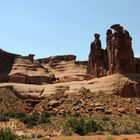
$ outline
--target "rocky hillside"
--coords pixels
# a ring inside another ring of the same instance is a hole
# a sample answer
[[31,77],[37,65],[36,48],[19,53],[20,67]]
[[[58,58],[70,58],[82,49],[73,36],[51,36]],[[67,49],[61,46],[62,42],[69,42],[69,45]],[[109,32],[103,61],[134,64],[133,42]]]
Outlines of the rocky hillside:
[[[21,121],[12,119],[6,122],[0,122],[0,128],[11,128],[16,134],[21,135],[25,135],[36,138],[40,136],[42,137],[53,136],[67,135],[71,135],[71,129],[66,130],[67,123],[70,118],[74,116],[81,116],[85,118],[85,121],[89,117],[97,121],[98,123],[101,122],[103,123],[104,132],[101,134],[108,133],[139,133],[140,107],[140,84],[140,74],[124,74],[126,75],[119,74],[115,74],[104,77],[88,80],[78,81],[64,82],[51,84],[39,85],[28,84],[14,83],[0,83],[0,113],[23,112],[29,114],[33,114],[45,112],[51,114],[50,122],[46,124],[36,124],[32,129],[27,127],[29,125]],[[134,127],[137,131],[133,131]],[[115,126],[115,131],[113,130]]]
[[49,83],[49,84],[57,82],[76,81],[83,80],[85,76],[86,68],[86,63],[88,62],[77,62],[76,60],[76,56],[72,55],[67,55],[51,57],[46,58],[42,59],[34,60],[34,55],[32,54],[27,55],[29,56],[23,56],[6,52],[7,51],[0,50],[0,65],[1,63],[0,69],[0,73],[1,73],[0,77],[0,81],[3,82],[23,83],[26,84],[36,84],[40,85]]
[[[50,110],[51,111],[58,112],[63,110],[72,112],[76,102],[82,100],[80,104],[85,107],[80,112],[85,111],[89,108],[90,104],[90,99],[88,102],[88,95],[86,98],[83,94],[83,92],[90,95],[92,95],[91,99],[100,96],[115,96],[117,101],[117,96],[126,97],[133,97],[140,98],[140,75],[137,73],[126,73],[120,74],[118,73],[110,75],[104,77],[96,78],[89,80],[85,80],[86,78],[87,61],[76,61],[76,56],[72,55],[67,55],[51,57],[35,60],[33,54],[29,54],[29,56],[23,56],[6,52],[0,49],[1,56],[0,54],[1,67],[0,68],[1,76],[0,78],[2,82],[6,82],[0,84],[1,92],[2,96],[4,94],[3,91],[10,90],[14,97],[18,99],[25,105],[22,109],[27,112]],[[135,58],[136,65],[139,69],[139,58]],[[48,103],[52,101],[51,105],[56,102],[57,106],[53,108]],[[15,104],[15,102],[11,103],[9,101],[9,107]],[[100,97],[98,102],[104,102]],[[5,102],[5,97],[1,96],[4,100]],[[85,104],[85,100],[87,100],[87,105]],[[66,107],[68,102],[69,108]],[[9,96],[9,93],[5,95]],[[74,109],[75,111],[80,109]],[[137,106],[134,107],[136,110]],[[19,110],[17,107],[17,111]]]
[[[111,75],[101,78],[96,78],[91,80],[77,81],[70,82],[41,85],[30,85],[24,84],[8,83],[4,83],[0,85],[1,89],[5,88],[10,87],[12,94],[21,100],[22,100],[26,103],[30,103],[30,107],[29,105],[30,110],[27,109],[26,111],[39,111],[37,112],[44,111],[55,111],[53,112],[68,111],[72,112],[75,111],[80,110],[80,112],[85,112],[90,109],[92,110],[96,109],[96,105],[95,104],[99,102],[101,104],[105,103],[106,105],[102,107],[106,108],[108,105],[107,111],[109,108],[113,107],[113,103],[116,102],[117,105],[118,103],[118,98],[120,103],[122,99],[121,107],[122,106],[123,108],[125,103],[127,108],[128,107],[127,103],[132,102],[130,101],[134,99],[130,99],[120,98],[123,97],[137,97],[139,102],[140,92],[140,75],[138,74],[127,74],[123,75],[119,74],[113,74],[115,75]],[[134,105],[133,109],[139,108],[140,106]],[[103,108],[103,112],[107,110],[104,109]],[[118,104],[116,107],[117,110]]]
[[[19,114],[26,113],[25,118],[33,120],[29,116],[36,113],[40,115],[43,111],[51,114],[51,121],[48,125],[44,124],[38,124],[34,122],[37,125],[31,129],[27,129],[28,124],[21,122],[24,120],[19,120],[11,118],[6,122],[0,122],[0,128],[11,128],[16,134],[21,135],[26,135],[32,137],[34,136],[37,137],[41,135],[42,137],[49,136],[55,136],[64,135],[65,126],[67,122],[71,116],[78,115],[84,117],[89,117],[94,118],[98,123],[102,120],[105,127],[105,132],[113,132],[115,123],[116,130],[123,133],[123,129],[124,130],[135,127],[139,130],[135,132],[139,132],[140,108],[140,76],[138,68],[139,68],[139,60],[140,59],[136,58],[137,73],[122,73],[124,74],[117,73],[98,78],[94,78],[89,80],[86,74],[87,65],[87,61],[76,61],[76,56],[72,55],[68,55],[51,57],[35,60],[33,58],[34,55],[30,54],[29,56],[22,56],[5,52],[6,51],[1,50],[0,63],[1,61],[0,73],[1,71],[0,80],[1,80],[0,87],[0,117],[2,118],[5,113],[18,112]],[[31,116],[36,118],[36,115]]]

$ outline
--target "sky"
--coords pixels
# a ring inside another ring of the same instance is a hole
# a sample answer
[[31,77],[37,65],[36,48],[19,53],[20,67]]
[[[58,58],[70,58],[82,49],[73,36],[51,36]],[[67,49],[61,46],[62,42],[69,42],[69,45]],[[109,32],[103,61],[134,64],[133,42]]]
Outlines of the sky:
[[112,24],[119,23],[126,29],[128,30],[133,39],[133,47],[135,56],[140,57],[140,48],[139,50],[140,42],[140,0],[0,0],[0,48],[6,51],[23,55],[27,55],[31,53],[34,53],[36,57],[34,58],[42,58],[50,56],[59,55],[73,54],[77,56],[77,60],[87,60],[89,55],[90,45],[94,38],[94,33],[101,33],[102,48],[106,48],[106,31]]

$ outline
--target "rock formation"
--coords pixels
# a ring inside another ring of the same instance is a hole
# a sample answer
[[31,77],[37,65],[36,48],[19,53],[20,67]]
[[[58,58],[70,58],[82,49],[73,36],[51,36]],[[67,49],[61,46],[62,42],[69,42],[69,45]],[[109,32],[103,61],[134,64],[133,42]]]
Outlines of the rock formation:
[[111,29],[108,29],[106,33],[106,42],[107,46],[106,49],[102,49],[100,38],[100,34],[94,34],[95,38],[91,45],[88,63],[87,61],[76,61],[76,56],[71,54],[67,55],[63,55],[53,56],[36,60],[34,60],[34,54],[30,54],[27,56],[23,56],[6,52],[7,51],[0,50],[0,82],[11,82],[15,83],[34,84],[44,84],[58,82],[62,82],[81,81],[85,79],[89,79],[97,77],[101,77],[119,72],[120,73],[140,73],[140,58],[134,58],[134,54],[132,48],[132,39],[128,31],[123,29],[123,27],[118,24],[111,25]]
[[30,54],[27,56],[23,56],[6,52],[7,51],[0,50],[0,82],[22,83],[25,84],[38,84],[38,85],[57,82],[75,81],[79,81],[84,80],[86,69],[87,61],[76,61],[76,56],[74,55],[63,55],[53,56],[36,60],[34,60],[34,54]]
[[47,71],[47,69],[42,66],[39,62],[34,60],[34,56],[33,54],[29,54],[29,56],[23,56],[6,52],[7,51],[0,50],[0,82],[11,82],[16,83],[33,84],[38,84],[53,83],[51,82],[55,81],[55,76]]
[[45,63],[54,62],[67,61],[71,61],[76,60],[76,56],[74,55],[59,55],[55,56],[51,56],[47,58],[38,59],[41,63]]
[[[134,54],[132,48],[132,39],[127,30],[124,30],[122,26],[119,25],[121,24],[115,24],[110,27],[112,28],[110,29],[108,29],[106,35],[107,35],[106,40],[106,42],[107,46],[105,50],[101,48],[101,43],[99,39],[99,35],[95,34],[95,38],[94,42],[91,43],[91,48],[89,56],[88,64],[87,69],[87,75],[91,77],[101,77],[105,75],[112,74],[117,72],[122,73],[131,73],[136,72],[135,67],[136,67],[135,64]],[[114,31],[113,33],[112,30],[110,30],[113,29]],[[97,36],[97,35],[98,35],[98,39]]]
[[104,56],[105,52],[101,47],[100,35],[96,33],[94,36],[95,38],[93,42],[92,41],[90,51],[88,64],[87,69],[87,74],[92,76],[93,77],[100,77],[104,76],[104,69],[105,67],[104,63],[105,65],[104,60]]
[[140,58],[135,58],[136,71],[136,73],[140,73]]
[[87,62],[88,61],[76,61],[76,56],[74,55],[61,55],[59,56],[52,56],[47,58],[41,59],[39,59],[39,62],[41,62],[42,66],[55,75],[56,79],[57,79],[56,82],[61,82],[80,81],[84,80],[86,72]]
[[112,63],[113,71],[124,73],[127,72],[131,73],[135,72],[135,65],[134,54],[132,48],[132,39],[127,30],[123,30],[123,27],[118,24],[114,24],[116,25],[112,25],[111,27],[114,31],[114,33],[112,35],[112,41],[111,39],[112,44],[111,45],[114,50],[113,51],[115,52],[111,52],[114,54],[114,62]]
[[9,74],[12,68],[12,66],[15,60],[19,55],[15,54],[9,53],[1,49],[0,50],[0,82],[8,82],[9,80],[8,74]]
[[30,55],[29,57],[25,58],[27,57],[17,57],[15,60],[10,72],[8,76],[9,76],[9,82],[19,83],[32,84],[40,84],[53,83],[54,79],[55,81],[55,76],[53,74],[49,73],[47,69],[42,66],[39,62],[34,61],[32,57]]

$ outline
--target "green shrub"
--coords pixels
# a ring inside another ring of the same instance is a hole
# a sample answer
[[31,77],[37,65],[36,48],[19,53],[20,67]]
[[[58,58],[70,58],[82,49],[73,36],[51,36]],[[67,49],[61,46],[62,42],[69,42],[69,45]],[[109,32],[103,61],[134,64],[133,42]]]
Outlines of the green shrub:
[[4,115],[10,118],[13,118],[18,119],[22,118],[26,116],[26,113],[22,112],[7,112],[9,113],[4,113]]
[[26,126],[28,127],[32,127],[40,123],[46,123],[50,122],[50,114],[47,112],[43,112],[42,114],[34,113],[30,115],[23,112],[6,112],[8,113],[1,114],[0,117],[0,121],[8,121],[10,117],[11,118],[18,119],[22,122],[28,125]]
[[119,135],[119,131],[117,130],[112,130],[111,133],[113,135]]
[[44,112],[40,115],[39,122],[40,123],[46,123],[50,122],[50,114],[48,112]]
[[89,119],[87,123],[86,124],[86,131],[89,132],[103,131],[103,129],[101,125],[96,122],[92,119]]
[[16,112],[9,112],[2,114],[10,118],[16,118]]
[[123,130],[119,133],[124,134],[140,134],[140,130],[127,129]]
[[9,117],[2,115],[0,115],[0,121],[4,122],[9,121]]
[[21,118],[20,117],[20,121],[25,122],[23,123],[27,124],[27,127],[32,127],[38,124],[39,116],[38,114],[34,113],[30,115],[26,115],[25,117]]
[[68,122],[69,125],[74,132],[80,135],[84,135],[88,133],[90,133],[98,131],[102,131],[103,129],[101,125],[96,122],[92,119],[89,119],[87,120],[82,117],[77,117],[79,118],[75,117],[73,117],[69,119]]
[[22,112],[16,112],[16,117],[17,119],[24,118],[26,115],[26,113]]
[[80,112],[74,112],[76,113],[72,116],[77,117],[81,117],[81,116]]
[[19,137],[14,134],[10,129],[0,129],[0,140],[19,140]]
[[109,121],[111,119],[109,117],[105,116],[104,118],[103,116],[103,121]]
[[75,117],[71,118],[68,120],[68,122],[70,126],[73,130],[74,132],[80,135],[85,135],[86,134],[85,125],[85,121],[82,117],[78,118]]
[[64,136],[72,136],[73,132],[71,129],[71,128],[66,125],[64,126],[63,127],[63,131],[62,132]]

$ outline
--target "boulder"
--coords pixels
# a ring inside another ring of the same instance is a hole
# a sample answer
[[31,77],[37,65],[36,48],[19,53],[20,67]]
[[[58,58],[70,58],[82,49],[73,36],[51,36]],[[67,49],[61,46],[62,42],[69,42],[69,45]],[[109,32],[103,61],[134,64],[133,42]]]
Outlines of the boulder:
[[124,108],[118,108],[117,111],[121,113],[126,113],[126,109]]
[[48,105],[52,107],[56,107],[59,106],[59,101],[53,100],[51,101],[49,101]]
[[139,83],[131,82],[130,81],[128,82],[123,83],[123,86],[122,84],[119,90],[118,88],[118,92],[117,90],[116,95],[118,95],[122,97],[140,97],[140,93],[139,88],[140,90],[140,84]]
[[94,108],[95,111],[99,111],[104,112],[105,110],[105,108],[101,106],[97,107]]
[[112,114],[113,110],[106,110],[104,113],[110,115],[108,114]]
[[135,110],[137,114],[140,114],[140,108],[138,106]]

